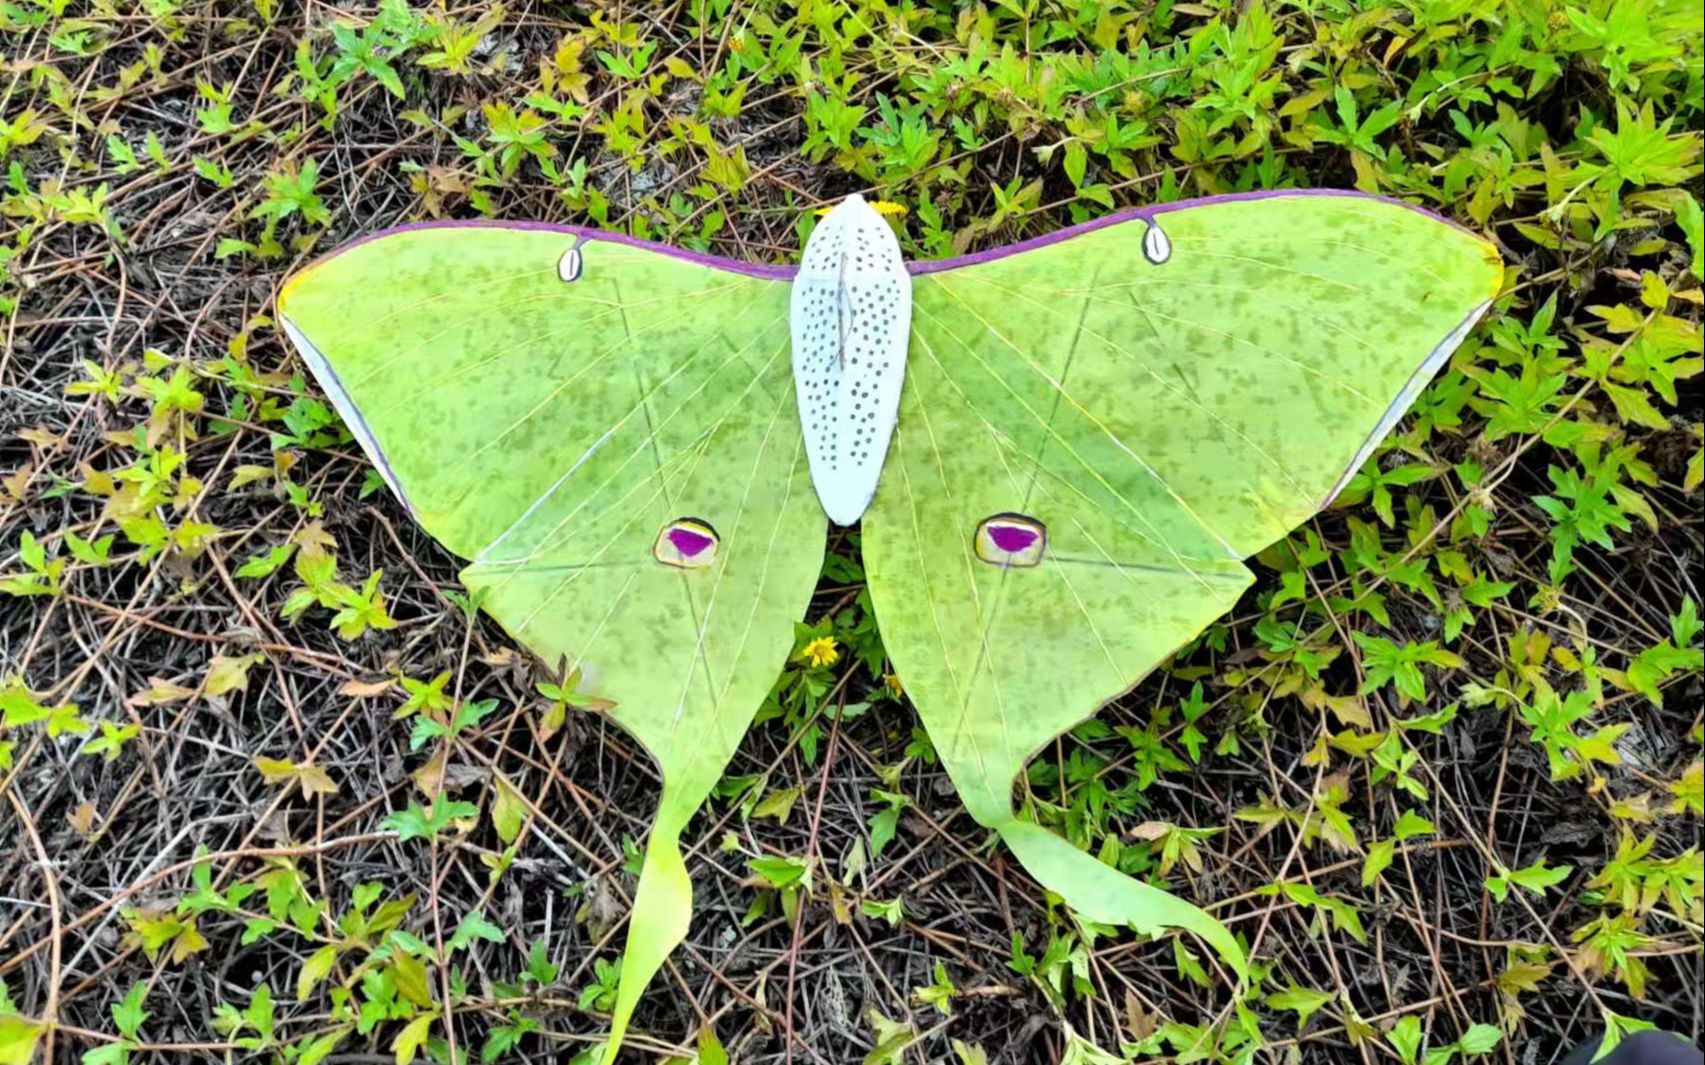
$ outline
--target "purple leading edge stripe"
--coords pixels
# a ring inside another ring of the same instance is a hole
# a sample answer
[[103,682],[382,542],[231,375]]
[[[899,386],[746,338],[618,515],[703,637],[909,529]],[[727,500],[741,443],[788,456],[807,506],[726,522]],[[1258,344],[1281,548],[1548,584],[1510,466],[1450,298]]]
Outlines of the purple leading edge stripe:
[[1146,221],[1166,213],[1218,204],[1295,197],[1337,197],[1367,200],[1406,208],[1476,236],[1472,230],[1423,207],[1387,197],[1350,190],[1312,188],[1271,190],[1224,194],[1128,209],[1036,237],[971,254],[940,260],[908,262],[907,269],[914,275],[929,274],[992,261],[1011,255],[1065,241],[1088,232],[1137,219]]
[[[914,275],[929,274],[990,261],[1063,241],[1087,232],[1137,219],[1147,220],[1166,213],[1217,204],[1303,196],[1343,197],[1381,202],[1409,209],[1472,234],[1470,229],[1425,208],[1396,199],[1349,190],[1313,189],[1266,190],[1218,195],[1127,209],[1040,236],[963,256],[939,260],[907,262],[907,270]],[[582,226],[542,222],[477,219],[421,222],[388,227],[349,241],[305,266],[302,273],[328,259],[375,240],[400,233],[434,229],[489,228],[548,232],[575,236],[589,242],[607,242],[643,249],[699,265],[769,280],[791,280],[798,271],[795,265],[757,264],[731,258],[697,253],[623,234]]]
[[352,240],[315,259],[299,272],[304,273],[334,257],[376,240],[401,233],[440,229],[475,229],[486,228],[545,232],[576,236],[585,242],[607,242],[646,250],[695,264],[768,280],[791,280],[797,272],[797,266],[748,263],[741,260],[697,253],[623,234],[581,226],[530,221],[512,221],[474,219],[421,222],[388,227]]

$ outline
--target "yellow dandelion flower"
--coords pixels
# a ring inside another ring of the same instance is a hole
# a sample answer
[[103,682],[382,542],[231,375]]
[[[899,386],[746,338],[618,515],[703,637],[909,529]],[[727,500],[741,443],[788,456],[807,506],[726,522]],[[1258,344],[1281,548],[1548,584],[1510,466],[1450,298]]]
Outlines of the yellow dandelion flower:
[[813,639],[801,652],[799,659],[814,668],[835,664],[840,657],[836,641],[833,637],[826,636]]
[[902,695],[904,691],[902,683],[897,674],[891,673],[883,674],[883,682],[891,694],[896,698]]

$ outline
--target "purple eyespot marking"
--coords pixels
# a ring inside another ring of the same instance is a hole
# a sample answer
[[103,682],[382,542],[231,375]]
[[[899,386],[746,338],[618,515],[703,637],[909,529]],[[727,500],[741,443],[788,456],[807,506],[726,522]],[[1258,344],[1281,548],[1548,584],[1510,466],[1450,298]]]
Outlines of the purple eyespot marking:
[[683,517],[670,522],[661,529],[654,544],[653,553],[656,560],[666,565],[687,569],[708,567],[714,563],[720,539],[709,523],[697,518]]
[[1033,567],[1041,562],[1046,546],[1046,528],[1041,522],[1029,516],[1015,513],[1003,513],[989,517],[979,524],[974,539],[975,552],[979,560],[1002,567]]
[[1028,527],[1002,524],[998,525],[991,523],[988,528],[989,536],[1000,550],[1010,553],[1020,552],[1031,545],[1039,537],[1039,533]]
[[671,542],[681,554],[690,558],[696,556],[714,544],[714,538],[697,532],[689,528],[678,526],[670,529],[667,534]]

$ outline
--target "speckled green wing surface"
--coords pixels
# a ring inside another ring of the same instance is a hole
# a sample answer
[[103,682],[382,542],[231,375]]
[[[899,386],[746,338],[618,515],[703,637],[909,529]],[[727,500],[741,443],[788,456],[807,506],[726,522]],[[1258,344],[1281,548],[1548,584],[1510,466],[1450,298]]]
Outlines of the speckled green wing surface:
[[1306,193],[1162,207],[1065,237],[916,271],[907,379],[886,470],[864,524],[863,548],[870,591],[888,652],[971,816],[1000,835],[1036,878],[1089,918],[1149,930],[1184,927],[1210,941],[1233,969],[1242,970],[1243,952],[1223,927],[1194,906],[1132,880],[1014,813],[1012,789],[1027,759],[1051,739],[1120,694],[1232,606],[1252,578],[1243,561],[1324,507],[1482,312],[1502,278],[1497,253],[1479,238],[1405,206],[1357,196]]
[[[1198,201],[1130,213],[1025,245],[911,269],[911,323],[898,423],[864,527],[865,569],[887,650],[971,816],[999,834],[1034,877],[1087,917],[1152,933],[1182,927],[1204,938],[1239,977],[1247,972],[1240,944],[1203,910],[1101,864],[1014,810],[1013,788],[1026,760],[1048,741],[1124,691],[1230,607],[1253,578],[1242,562],[1329,503],[1485,308],[1502,276],[1495,251],[1473,235],[1399,204],[1351,195],[1301,193]],[[585,689],[617,702],[610,712],[655,758],[664,782],[635,901],[607,1056],[614,1056],[640,994],[687,929],[692,895],[678,837],[718,779],[785,659],[822,562],[826,523],[808,471],[790,356],[788,270],[699,257],[610,235],[546,225],[412,227],[357,244],[303,271],[280,297],[282,324],[383,476],[428,532],[469,563],[462,576],[497,620],[547,663],[581,671]]]
[[509,632],[548,663],[583,671],[582,689],[618,702],[610,713],[655,758],[664,783],[632,915],[612,1039],[615,1046],[645,985],[686,933],[692,894],[677,838],[719,777],[784,662],[821,566],[826,526],[808,479],[789,366],[788,285],[758,269],[745,274],[684,256],[553,228],[444,226],[406,229],[343,250],[298,275],[279,300],[284,326],[375,463],[427,532],[469,562],[462,577]]

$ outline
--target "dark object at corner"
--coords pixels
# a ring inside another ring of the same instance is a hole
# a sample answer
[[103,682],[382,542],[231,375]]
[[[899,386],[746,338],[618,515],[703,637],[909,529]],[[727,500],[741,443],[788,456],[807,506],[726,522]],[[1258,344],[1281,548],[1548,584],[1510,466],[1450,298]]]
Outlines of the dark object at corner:
[[[1680,1037],[1667,1032],[1651,1031],[1639,1031],[1626,1036],[1614,1050],[1593,1065],[1699,1065],[1705,1058],[1700,1050]],[[1579,1046],[1564,1060],[1563,1065],[1589,1065],[1602,1039],[1596,1038]]]

